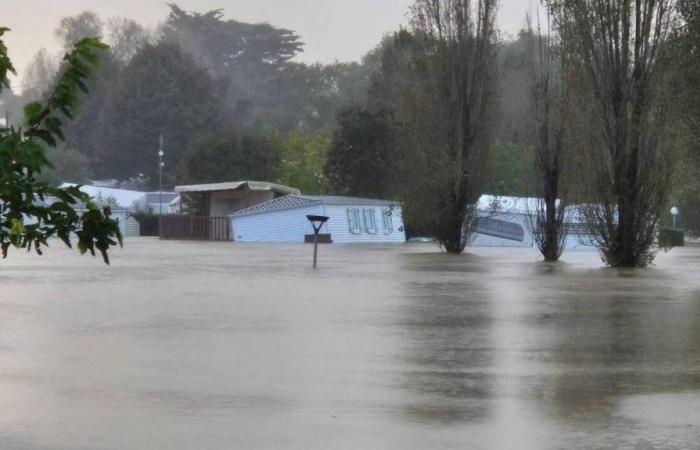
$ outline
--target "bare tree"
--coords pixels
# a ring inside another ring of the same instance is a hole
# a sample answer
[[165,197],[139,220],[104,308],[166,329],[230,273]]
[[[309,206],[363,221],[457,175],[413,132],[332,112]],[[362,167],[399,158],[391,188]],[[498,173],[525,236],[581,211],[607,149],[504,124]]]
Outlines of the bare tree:
[[421,41],[415,68],[415,89],[404,102],[413,110],[406,125],[407,146],[410,187],[405,197],[409,213],[424,231],[433,235],[448,252],[461,253],[470,239],[473,222],[476,216],[476,204],[481,194],[493,126],[493,111],[497,103],[496,55],[495,51],[496,35],[495,24],[497,0],[416,0],[412,10],[415,33]]
[[663,207],[666,201],[670,184],[671,158],[664,153],[664,141],[668,128],[667,104],[663,100],[663,80],[665,65],[658,55],[674,26],[675,0],[548,0],[560,33],[581,71],[584,94],[581,98],[579,124],[586,124],[585,141],[581,142],[580,174],[584,176],[586,202],[580,210],[605,262],[611,266],[637,267],[651,264],[655,254],[654,243]]
[[529,59],[531,66],[531,118],[534,128],[535,165],[537,178],[535,182],[535,191],[538,197],[535,211],[529,211],[534,239],[541,253],[546,261],[557,261],[563,252],[566,235],[565,222],[567,203],[562,184],[563,178],[565,135],[567,111],[564,90],[564,70],[561,46],[551,24],[552,15],[545,11],[546,29],[543,33],[539,7],[537,13],[537,31],[533,30],[530,16],[528,19],[528,30],[531,41],[531,55]]
[[103,37],[103,23],[97,14],[90,11],[85,11],[80,14],[75,16],[62,18],[54,33],[65,49],[69,49],[76,42],[87,37]]
[[58,57],[50,54],[45,48],[41,48],[30,61],[25,68],[23,75],[22,83],[24,87],[23,96],[27,99],[34,101],[43,100],[45,95],[53,88],[59,71],[60,65]]
[[114,58],[123,63],[128,63],[134,55],[148,43],[155,43],[154,37],[142,26],[133,20],[121,17],[112,17],[107,20],[106,25],[108,40],[111,52]]

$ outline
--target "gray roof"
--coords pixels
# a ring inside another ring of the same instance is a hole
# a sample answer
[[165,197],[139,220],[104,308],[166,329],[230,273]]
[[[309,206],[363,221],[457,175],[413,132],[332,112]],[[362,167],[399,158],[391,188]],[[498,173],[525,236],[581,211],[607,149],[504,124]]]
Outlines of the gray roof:
[[332,205],[383,206],[398,203],[392,201],[354,197],[336,196],[293,195],[288,195],[235,212],[231,216],[238,217],[280,210],[296,208],[320,204]]
[[330,196],[322,195],[320,196],[304,195],[302,197],[321,201],[325,204],[336,205],[369,205],[380,206],[390,204],[397,204],[398,202],[387,200],[363,198],[358,197],[336,196]]
[[[146,192],[146,203],[159,203],[161,198],[159,192]],[[168,192],[164,191],[162,194],[162,199],[163,203],[169,203],[180,195],[175,192]]]
[[244,189],[259,191],[270,191],[291,194],[300,194],[299,190],[294,188],[274,183],[253,181],[237,181],[232,182],[205,184],[182,186],[176,186],[175,191],[179,193],[182,192],[207,192],[226,191]]

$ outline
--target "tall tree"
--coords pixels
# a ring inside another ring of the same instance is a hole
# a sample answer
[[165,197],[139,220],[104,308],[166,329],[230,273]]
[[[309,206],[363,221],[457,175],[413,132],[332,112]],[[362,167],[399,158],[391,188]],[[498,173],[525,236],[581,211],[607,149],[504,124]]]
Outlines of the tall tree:
[[45,48],[41,48],[27,65],[24,72],[22,82],[24,86],[23,97],[31,101],[37,101],[43,99],[52,88],[59,73],[59,60],[48,52]]
[[278,163],[278,154],[277,149],[269,139],[253,135],[242,135],[230,130],[217,130],[208,135],[203,136],[194,141],[183,158],[180,179],[187,183],[201,183],[224,182],[238,180],[266,181],[274,179],[275,174]]
[[[164,136],[166,145],[165,153],[166,167],[178,164],[191,141],[197,136],[218,128],[226,118],[224,113],[222,87],[214,81],[206,69],[198,65],[193,56],[184,52],[177,44],[162,42],[155,45],[146,44],[123,70],[117,85],[113,87],[110,93],[108,117],[109,129],[109,138],[98,157],[101,163],[97,175],[125,179],[144,174],[152,180],[156,180],[158,142],[160,133]],[[174,168],[165,172],[173,176]]]
[[417,87],[411,99],[413,112],[404,132],[409,138],[407,146],[411,154],[405,159],[410,161],[410,184],[405,195],[407,212],[419,223],[418,227],[432,234],[449,253],[461,253],[470,239],[473,221],[476,216],[476,204],[482,192],[485,168],[490,148],[494,121],[494,106],[497,102],[496,56],[495,51],[496,37],[495,23],[497,0],[416,0],[413,9],[413,23],[417,34],[421,40],[421,53],[416,70]]
[[359,106],[350,106],[339,110],[337,117],[337,127],[328,153],[325,170],[331,191],[338,194],[376,198],[385,198],[394,194],[391,190],[392,165],[396,152],[396,132],[390,113],[385,110],[373,112]]
[[535,127],[534,140],[536,173],[538,178],[535,182],[536,190],[539,200],[535,211],[531,211],[533,235],[539,249],[546,261],[557,261],[563,252],[566,235],[565,222],[565,213],[567,209],[567,200],[563,187],[565,164],[565,131],[567,127],[566,97],[564,88],[561,46],[551,26],[551,15],[545,11],[546,27],[544,33],[538,8],[536,35],[528,18],[529,33],[533,38],[531,65],[531,115]]
[[564,0],[549,2],[566,46],[578,62],[585,88],[585,96],[591,99],[589,112],[580,121],[586,125],[587,147],[579,153],[586,182],[588,203],[582,210],[597,245],[605,262],[612,266],[640,267],[650,264],[655,256],[654,243],[660,218],[663,214],[669,191],[672,155],[664,152],[664,142],[668,135],[669,116],[663,90],[666,65],[659,55],[674,26],[675,0]]
[[130,19],[119,17],[113,17],[108,19],[106,23],[107,35],[110,47],[110,52],[112,57],[123,64],[127,64],[136,53],[147,44],[155,40],[151,33],[138,23]]
[[165,23],[163,31],[165,39],[178,44],[187,52],[197,56],[206,67],[217,77],[227,79],[229,87],[228,91],[230,103],[240,116],[253,115],[267,94],[270,84],[289,63],[292,58],[302,51],[303,45],[293,31],[272,26],[268,24],[252,24],[224,19],[223,10],[214,10],[203,14],[184,11],[173,3],[169,4],[171,11]]
[[[90,95],[81,95],[81,108],[74,121],[66,124],[65,131],[68,152],[74,156],[68,160],[55,154],[56,162],[79,162],[71,172],[71,164],[63,164],[64,169],[54,171],[54,177],[64,176],[68,180],[80,179],[91,173],[108,174],[101,156],[110,153],[108,138],[111,126],[108,113],[114,90],[119,84],[123,69],[133,56],[137,53],[150,41],[151,37],[142,27],[132,20],[116,17],[103,22],[95,13],[85,12],[78,15],[62,19],[55,33],[67,46],[69,40],[91,35],[106,34],[111,48],[99,51],[100,64],[99,69],[86,84],[90,91]],[[87,170],[83,164],[86,160],[90,166]]]

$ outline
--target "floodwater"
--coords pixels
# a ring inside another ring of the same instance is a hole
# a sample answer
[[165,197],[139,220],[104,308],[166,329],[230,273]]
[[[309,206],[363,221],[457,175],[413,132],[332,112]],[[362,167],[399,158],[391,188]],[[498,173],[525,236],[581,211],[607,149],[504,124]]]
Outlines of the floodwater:
[[322,246],[319,251],[320,269],[311,269],[312,246],[303,246],[170,242],[136,238],[114,253],[111,267],[55,245],[42,257],[15,253],[0,263],[0,449],[137,449],[574,449],[579,448],[700,449],[700,247],[687,247],[659,255],[654,269],[616,270],[603,268],[594,252],[569,252],[559,265],[544,264],[531,249],[475,249],[459,257],[437,253],[431,244],[395,246]]

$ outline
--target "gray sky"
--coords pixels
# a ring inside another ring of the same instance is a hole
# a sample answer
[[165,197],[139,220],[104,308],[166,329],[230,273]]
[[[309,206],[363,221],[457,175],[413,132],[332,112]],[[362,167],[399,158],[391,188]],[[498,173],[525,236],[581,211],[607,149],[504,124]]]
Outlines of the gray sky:
[[[227,17],[246,22],[267,22],[273,25],[295,30],[306,44],[304,53],[299,59],[306,62],[325,62],[358,60],[362,55],[377,44],[385,33],[396,29],[406,22],[406,10],[413,0],[170,0],[187,10],[202,11],[223,8]],[[43,46],[53,53],[58,51],[53,32],[60,19],[89,9],[104,19],[113,16],[129,17],[145,25],[154,26],[166,16],[168,9],[165,0],[0,0],[2,7],[0,26],[7,26],[13,30],[6,37],[11,56],[17,69],[21,72],[29,60]],[[532,0],[502,0],[498,23],[504,32],[514,34],[523,26],[525,13]]]

